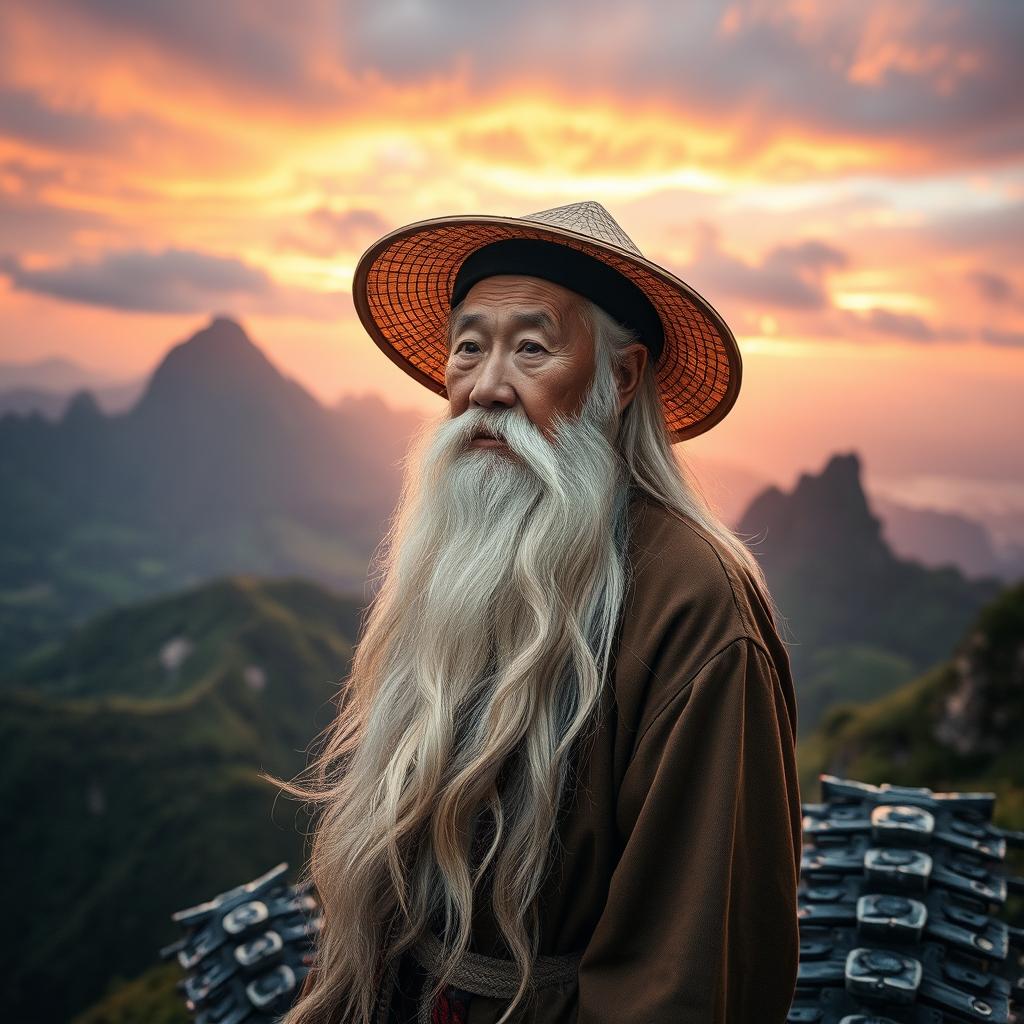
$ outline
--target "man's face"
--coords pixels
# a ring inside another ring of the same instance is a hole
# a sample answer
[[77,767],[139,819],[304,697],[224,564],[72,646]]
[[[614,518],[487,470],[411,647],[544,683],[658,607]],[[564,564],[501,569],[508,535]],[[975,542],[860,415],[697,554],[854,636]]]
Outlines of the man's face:
[[[573,419],[581,408],[595,368],[593,340],[576,310],[579,296],[565,287],[539,278],[517,275],[497,275],[481,280],[470,289],[453,328],[445,377],[452,419],[473,408],[516,410],[524,415],[550,440],[553,417],[559,412]],[[502,447],[498,440],[479,438],[470,443],[478,447]]]

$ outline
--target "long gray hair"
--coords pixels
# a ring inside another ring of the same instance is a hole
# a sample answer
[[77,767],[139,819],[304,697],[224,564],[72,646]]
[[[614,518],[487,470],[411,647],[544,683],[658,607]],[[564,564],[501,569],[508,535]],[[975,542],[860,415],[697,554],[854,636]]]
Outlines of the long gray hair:
[[[666,431],[664,413],[653,368],[649,362],[635,396],[623,414],[618,434],[617,445],[630,485],[660,504],[697,523],[709,532],[732,561],[747,571],[778,625],[784,625],[784,617],[771,595],[763,569],[744,539],[723,521],[718,511],[704,493],[678,445],[674,449]],[[624,350],[637,340],[634,333],[616,322],[603,310],[588,300],[583,300],[582,312],[594,338],[597,352],[609,353],[613,366],[617,368]]]
[[[519,412],[472,408],[455,419],[441,417],[420,434],[407,462],[402,496],[375,565],[380,586],[366,620],[336,717],[310,767],[294,782],[273,781],[318,811],[306,876],[316,884],[326,920],[317,951],[317,983],[281,1024],[336,1021],[372,1024],[383,972],[428,929],[440,934],[447,952],[433,991],[440,992],[470,940],[474,903],[484,892],[522,981],[501,1022],[531,993],[532,963],[540,939],[536,899],[551,859],[558,812],[575,751],[596,726],[629,571],[627,560],[629,494],[635,488],[704,525],[763,583],[757,560],[717,516],[672,455],[653,371],[648,365],[636,396],[620,417],[616,379],[623,351],[636,338],[587,299],[574,307],[595,339],[595,377],[578,418],[556,417],[551,441]],[[507,453],[466,447],[478,425],[507,442]],[[487,819],[482,853],[475,830]]]

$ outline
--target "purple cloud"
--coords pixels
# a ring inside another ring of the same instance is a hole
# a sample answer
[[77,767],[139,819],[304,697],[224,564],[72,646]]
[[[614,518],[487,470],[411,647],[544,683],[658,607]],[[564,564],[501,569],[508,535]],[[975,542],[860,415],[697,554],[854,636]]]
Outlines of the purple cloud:
[[828,271],[846,266],[849,262],[846,253],[822,241],[810,240],[778,246],[768,251],[760,263],[745,260],[722,249],[719,244],[719,233],[710,223],[701,222],[697,225],[698,239],[694,260],[680,272],[680,276],[715,304],[715,296],[723,295],[777,309],[805,310],[822,310],[830,304],[824,281]]
[[984,328],[980,333],[982,340],[990,344],[1006,347],[1017,347],[1024,348],[1024,331],[1001,330],[993,328]]
[[374,210],[359,208],[338,211],[325,206],[310,211],[305,220],[305,231],[287,231],[279,237],[278,244],[284,248],[295,249],[319,257],[330,258],[336,255],[339,249],[349,249],[367,244],[387,230],[389,224]]
[[235,258],[176,248],[169,248],[159,252],[124,250],[107,253],[95,262],[74,261],[51,267],[34,269],[24,266],[17,258],[10,255],[0,258],[0,271],[8,276],[14,288],[69,301],[122,310],[164,313],[202,312],[226,297],[267,295],[274,287],[266,273]]
[[968,275],[968,280],[980,296],[987,301],[998,304],[1003,304],[1009,301],[1014,295],[1014,288],[1012,283],[1005,275],[983,270],[975,270]]

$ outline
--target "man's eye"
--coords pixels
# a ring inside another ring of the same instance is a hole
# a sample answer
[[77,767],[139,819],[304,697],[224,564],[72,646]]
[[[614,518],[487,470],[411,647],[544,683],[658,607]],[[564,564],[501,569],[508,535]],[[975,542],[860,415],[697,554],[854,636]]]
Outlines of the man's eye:
[[544,347],[540,343],[533,341],[527,341],[522,345],[525,350],[529,345],[533,348],[528,350],[528,354],[538,354],[545,351]]
[[464,341],[459,343],[456,347],[456,352],[460,352],[465,350],[465,346],[472,346],[474,351],[476,348],[476,342],[470,341]]

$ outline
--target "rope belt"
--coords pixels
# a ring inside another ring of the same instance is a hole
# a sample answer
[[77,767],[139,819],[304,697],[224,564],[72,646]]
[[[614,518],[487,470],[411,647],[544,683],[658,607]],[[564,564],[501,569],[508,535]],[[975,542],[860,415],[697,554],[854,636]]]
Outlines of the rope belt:
[[[487,956],[466,950],[460,958],[448,982],[450,986],[483,997],[511,999],[519,989],[520,975],[514,960]],[[540,955],[535,958],[533,976],[535,988],[544,988],[576,980],[581,954]],[[428,933],[411,948],[412,956],[431,978],[438,978],[446,947],[433,935]],[[431,1008],[429,1001],[430,984],[425,984],[417,1015],[418,1024],[430,1024]]]

